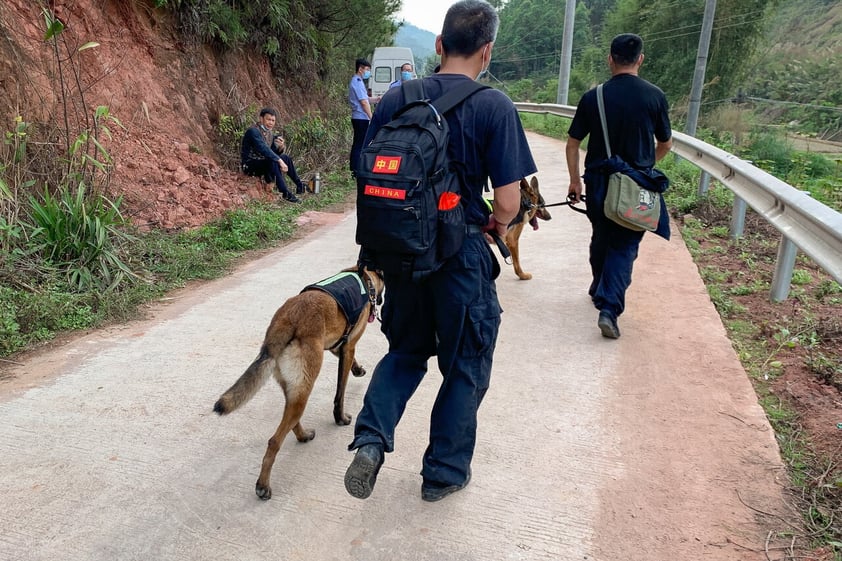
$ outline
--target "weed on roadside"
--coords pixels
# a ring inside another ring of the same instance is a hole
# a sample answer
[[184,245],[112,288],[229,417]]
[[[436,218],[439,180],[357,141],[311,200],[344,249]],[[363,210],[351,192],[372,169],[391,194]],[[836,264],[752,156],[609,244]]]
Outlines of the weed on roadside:
[[253,202],[195,230],[170,233],[159,231],[132,234],[134,242],[127,248],[125,259],[133,265],[138,282],[122,285],[110,291],[72,291],[57,269],[49,276],[42,270],[38,285],[26,283],[19,273],[0,288],[0,358],[52,339],[62,331],[94,328],[113,321],[124,321],[138,316],[141,306],[162,296],[169,290],[182,287],[195,280],[210,280],[224,275],[248,252],[271,248],[291,238],[297,229],[296,220],[301,213],[344,204],[353,191],[353,186],[343,173],[326,176],[327,187],[317,196],[307,197],[302,205]]

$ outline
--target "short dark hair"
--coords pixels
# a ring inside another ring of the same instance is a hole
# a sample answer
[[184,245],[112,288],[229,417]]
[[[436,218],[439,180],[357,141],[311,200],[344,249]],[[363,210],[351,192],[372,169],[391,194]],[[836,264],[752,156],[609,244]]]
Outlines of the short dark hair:
[[463,0],[452,5],[447,11],[443,25],[441,37],[443,51],[448,55],[467,56],[472,55],[485,45],[495,41],[499,25],[499,17],[495,9],[487,2],[483,0]]
[[359,58],[357,59],[356,60],[356,66],[355,71],[357,72],[363,67],[370,67],[371,65],[366,58]]
[[260,110],[259,115],[260,118],[264,117],[267,114],[274,116],[277,120],[278,116],[277,113],[275,109],[270,107],[265,107]]
[[643,41],[641,37],[635,34],[627,33],[615,36],[611,42],[610,53],[612,58],[616,64],[623,66],[628,66],[636,63],[643,49]]

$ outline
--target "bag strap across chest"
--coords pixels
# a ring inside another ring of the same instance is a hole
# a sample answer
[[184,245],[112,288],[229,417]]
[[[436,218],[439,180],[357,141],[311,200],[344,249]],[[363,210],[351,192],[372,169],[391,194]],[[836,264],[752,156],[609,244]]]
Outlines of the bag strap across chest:
[[600,118],[606,151],[609,159],[612,157],[608,132],[604,101],[602,89],[603,89],[603,84],[599,84],[596,91],[597,97],[597,101]]

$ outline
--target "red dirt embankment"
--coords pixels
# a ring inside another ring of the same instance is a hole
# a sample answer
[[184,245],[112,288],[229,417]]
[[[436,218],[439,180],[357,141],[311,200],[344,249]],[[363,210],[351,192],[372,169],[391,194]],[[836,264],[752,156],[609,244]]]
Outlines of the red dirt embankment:
[[[89,117],[97,106],[106,106],[125,128],[110,124],[111,140],[100,137],[116,165],[107,190],[113,195],[124,195],[123,209],[138,226],[171,229],[195,227],[252,198],[270,198],[274,195],[258,181],[224,168],[214,158],[214,127],[222,115],[233,115],[250,106],[272,105],[279,110],[282,124],[291,117],[289,108],[306,112],[309,103],[296,91],[278,91],[265,58],[245,52],[219,55],[206,46],[183,44],[172,17],[149,2],[125,2],[121,0],[54,0],[49,6],[65,26],[59,40],[59,66],[52,42],[45,41],[45,18],[38,3],[27,0],[6,0],[0,7],[0,113],[8,131],[17,115],[43,131],[55,124],[64,127],[65,107],[71,122]],[[99,46],[79,51],[78,47],[92,41]],[[66,106],[61,99],[62,89],[68,93]],[[79,69],[78,85],[72,69]],[[54,141],[64,145],[58,134]]]

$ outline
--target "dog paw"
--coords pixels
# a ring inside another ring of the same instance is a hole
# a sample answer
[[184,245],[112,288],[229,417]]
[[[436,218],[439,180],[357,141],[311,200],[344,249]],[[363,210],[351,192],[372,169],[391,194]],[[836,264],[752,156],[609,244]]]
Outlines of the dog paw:
[[346,426],[350,424],[352,420],[352,416],[344,413],[340,415],[335,413],[334,417],[336,424],[342,426]]
[[358,365],[354,365],[352,368],[352,374],[356,377],[361,377],[366,376],[367,372],[364,367]]
[[522,274],[518,274],[519,279],[522,280],[528,280],[532,279],[533,275],[530,273],[520,273]]
[[301,435],[296,435],[297,440],[302,443],[309,442],[315,438],[315,430],[307,430],[303,431]]
[[268,485],[264,486],[258,482],[255,489],[256,495],[262,500],[268,500],[271,498],[272,494],[271,488]]

